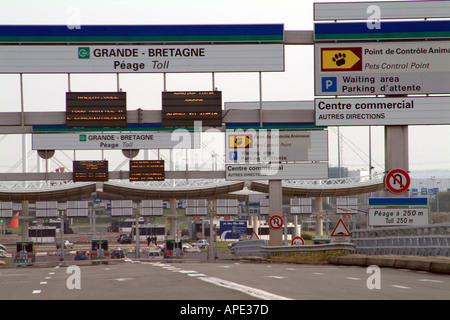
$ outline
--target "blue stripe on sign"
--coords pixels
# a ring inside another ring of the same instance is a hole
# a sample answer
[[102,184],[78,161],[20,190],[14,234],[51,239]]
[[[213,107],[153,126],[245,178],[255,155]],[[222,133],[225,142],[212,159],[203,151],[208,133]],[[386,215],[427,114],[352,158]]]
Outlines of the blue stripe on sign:
[[6,25],[0,26],[0,36],[23,36],[40,37],[65,36],[69,37],[74,36],[170,36],[200,36],[247,35],[284,35],[284,25],[280,24],[269,24],[253,25],[239,24],[237,25],[81,25],[81,29],[70,29],[64,25]]
[[427,198],[369,198],[369,206],[372,205],[427,205]]
[[381,21],[381,29],[367,29],[367,22],[356,22],[334,23],[315,23],[314,28],[315,34],[336,34],[375,33],[391,33],[406,32],[410,33],[415,32],[433,32],[450,31],[450,20],[435,21],[426,20],[428,21],[403,21],[399,22]]

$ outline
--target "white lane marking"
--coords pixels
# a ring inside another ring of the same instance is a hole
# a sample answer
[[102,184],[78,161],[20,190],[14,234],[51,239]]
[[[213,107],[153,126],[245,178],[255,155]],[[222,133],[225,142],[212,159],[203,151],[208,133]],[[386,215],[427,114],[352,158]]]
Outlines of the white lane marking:
[[131,280],[135,280],[132,278],[117,278],[115,279],[111,279],[113,280],[121,282]]
[[442,283],[444,282],[440,280],[425,279],[421,279],[418,281],[427,282]]
[[241,292],[260,299],[267,300],[292,300],[292,299],[277,295],[258,289],[246,286],[228,281],[213,277],[201,277],[200,280],[219,286],[227,288]]
[[360,278],[348,277],[346,277],[346,279],[353,280],[362,280]]
[[324,275],[324,273],[314,273],[312,274],[319,275]]
[[[209,283],[234,290],[239,291],[254,297],[265,300],[292,300],[292,299],[274,294],[258,289],[242,285],[228,281],[213,277],[207,277],[206,275],[193,270],[184,270],[180,269],[176,271],[181,273],[186,274],[191,277],[195,277]],[[152,265],[161,267],[167,270],[169,269],[167,265],[159,263],[155,263]],[[285,277],[274,276],[270,276],[280,279]]]
[[267,276],[265,277],[271,278],[280,279],[284,279],[284,277],[280,276]]
[[47,284],[47,282],[40,282],[41,285],[43,285]]
[[32,294],[37,294],[41,293],[41,290],[33,290]]
[[392,287],[404,289],[410,289],[410,287],[403,286],[397,285],[392,285]]
[[186,274],[193,273],[197,273],[197,271],[191,270],[180,270],[177,272],[182,273],[184,274],[185,272]]

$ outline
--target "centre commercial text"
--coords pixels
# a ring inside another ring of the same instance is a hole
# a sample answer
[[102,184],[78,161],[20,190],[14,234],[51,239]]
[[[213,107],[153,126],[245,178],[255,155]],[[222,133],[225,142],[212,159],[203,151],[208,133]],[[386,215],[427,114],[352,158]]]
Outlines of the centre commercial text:
[[[387,110],[398,109],[414,109],[414,100],[407,101],[403,100],[398,102],[365,102],[361,103],[359,102],[354,104],[347,102],[328,103],[324,101],[319,101],[317,105],[319,110],[350,110],[354,109],[359,110],[382,110],[389,109]],[[347,119],[350,118],[366,119],[369,118],[373,119],[375,118],[382,119],[386,118],[384,112],[379,114],[346,114]],[[333,118],[338,119],[344,119],[344,114],[329,114],[327,115],[320,115],[319,119]]]
[[283,171],[283,165],[275,164],[269,164],[267,165],[243,166],[234,166],[228,165],[227,168],[228,173],[227,176],[229,177],[233,177],[240,176],[238,177],[247,176],[260,176],[271,175],[275,174],[280,171]]

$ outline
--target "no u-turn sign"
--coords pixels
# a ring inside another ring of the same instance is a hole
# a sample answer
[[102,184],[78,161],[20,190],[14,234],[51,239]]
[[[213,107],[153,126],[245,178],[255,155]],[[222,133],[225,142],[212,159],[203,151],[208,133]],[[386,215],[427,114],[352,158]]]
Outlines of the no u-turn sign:
[[408,173],[404,170],[400,169],[396,169],[389,171],[385,178],[385,185],[388,190],[394,193],[402,193],[408,190],[408,189],[410,185],[410,177]]
[[280,229],[283,225],[283,220],[280,216],[276,215],[275,215],[271,217],[269,221],[270,227],[272,227],[274,229]]

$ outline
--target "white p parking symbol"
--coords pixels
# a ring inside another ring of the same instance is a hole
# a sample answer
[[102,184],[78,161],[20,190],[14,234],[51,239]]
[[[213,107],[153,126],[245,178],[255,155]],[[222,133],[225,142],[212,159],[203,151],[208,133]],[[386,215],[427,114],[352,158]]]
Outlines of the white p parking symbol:
[[325,88],[328,89],[332,86],[333,86],[333,81],[328,79],[325,81]]

